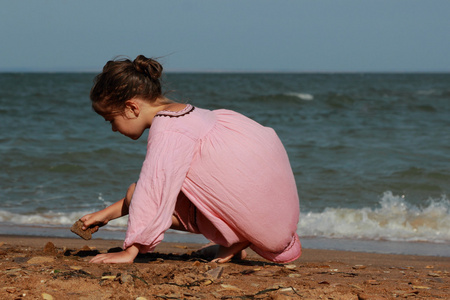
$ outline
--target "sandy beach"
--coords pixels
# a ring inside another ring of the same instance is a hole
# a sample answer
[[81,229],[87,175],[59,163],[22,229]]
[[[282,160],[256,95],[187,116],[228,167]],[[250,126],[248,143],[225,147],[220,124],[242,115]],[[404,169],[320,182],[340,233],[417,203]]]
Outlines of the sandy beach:
[[247,259],[219,265],[190,255],[200,244],[161,243],[153,254],[139,255],[134,264],[102,265],[89,264],[89,260],[98,253],[118,250],[122,245],[122,241],[94,239],[89,241],[75,238],[27,237],[1,235],[0,240],[0,299],[272,299],[381,299],[404,298],[447,299],[450,292],[450,257],[440,257],[378,254],[325,250],[305,249],[301,258],[291,263],[283,265],[270,263],[250,251]]

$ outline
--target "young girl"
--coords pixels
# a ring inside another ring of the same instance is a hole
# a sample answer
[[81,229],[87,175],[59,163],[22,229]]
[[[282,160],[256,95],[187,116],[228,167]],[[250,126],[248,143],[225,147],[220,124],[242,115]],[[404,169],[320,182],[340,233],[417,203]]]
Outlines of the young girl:
[[163,68],[158,62],[140,55],[134,61],[122,60],[109,61],[97,77],[90,94],[93,109],[112,125],[112,131],[117,131],[133,139],[137,139],[149,128],[147,151],[138,182],[130,186],[124,198],[103,210],[82,217],[83,228],[103,226],[113,219],[129,214],[128,228],[122,252],[98,255],[90,261],[96,263],[116,263],[133,262],[137,254],[152,251],[163,239],[165,231],[170,228],[202,234],[218,246],[209,248],[214,250],[215,262],[226,262],[235,256],[245,258],[245,248],[249,247],[263,257],[273,262],[284,263],[297,259],[301,254],[301,245],[296,232],[299,215],[299,201],[293,173],[285,150],[273,129],[265,127],[238,113],[227,110],[212,111],[171,101],[162,94],[160,80]]

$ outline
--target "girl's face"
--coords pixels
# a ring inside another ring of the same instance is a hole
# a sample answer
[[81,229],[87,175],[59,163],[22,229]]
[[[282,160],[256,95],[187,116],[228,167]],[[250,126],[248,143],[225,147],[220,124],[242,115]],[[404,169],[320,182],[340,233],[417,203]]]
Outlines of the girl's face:
[[138,140],[145,130],[147,128],[138,115],[136,116],[132,109],[128,107],[126,107],[123,113],[113,113],[102,115],[104,117],[105,121],[110,122],[112,131],[117,132],[117,131],[126,136],[134,140]]

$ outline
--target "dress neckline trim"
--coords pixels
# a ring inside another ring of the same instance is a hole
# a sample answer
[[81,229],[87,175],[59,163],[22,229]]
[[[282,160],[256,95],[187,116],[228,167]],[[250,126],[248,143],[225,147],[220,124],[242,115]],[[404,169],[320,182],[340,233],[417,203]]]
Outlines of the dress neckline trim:
[[168,117],[172,118],[177,117],[181,117],[186,115],[192,112],[195,108],[195,107],[189,104],[187,104],[186,107],[181,110],[177,111],[170,111],[166,110],[160,111],[154,116],[157,117]]

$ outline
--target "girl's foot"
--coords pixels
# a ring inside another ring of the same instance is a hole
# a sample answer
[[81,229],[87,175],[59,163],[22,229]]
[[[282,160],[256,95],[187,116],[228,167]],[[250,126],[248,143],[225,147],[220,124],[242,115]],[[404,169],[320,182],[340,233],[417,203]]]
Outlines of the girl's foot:
[[249,245],[248,242],[239,243],[229,246],[231,247],[226,247],[212,243],[210,243],[198,250],[194,253],[207,259],[212,259],[212,262],[225,263],[229,261],[234,258],[242,260],[246,258],[247,254],[245,250]]

